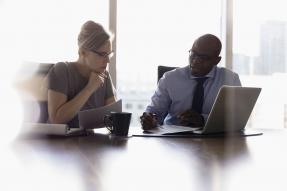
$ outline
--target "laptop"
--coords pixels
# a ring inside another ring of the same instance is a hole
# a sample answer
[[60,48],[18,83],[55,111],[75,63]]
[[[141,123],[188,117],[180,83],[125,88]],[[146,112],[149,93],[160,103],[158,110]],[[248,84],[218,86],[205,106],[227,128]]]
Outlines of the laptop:
[[261,91],[261,88],[250,87],[230,86],[222,86],[219,92],[213,105],[204,127],[199,130],[194,130],[193,133],[201,134],[226,133],[236,132],[244,130],[253,109]]
[[145,131],[141,134],[135,134],[135,136],[166,136],[205,135],[231,134],[252,135],[258,135],[263,133],[254,132],[250,131],[248,132],[244,131],[245,127],[261,91],[261,88],[251,87],[229,86],[222,86],[219,91],[216,98],[206,122],[204,127],[190,127],[174,125],[163,125],[151,130]]

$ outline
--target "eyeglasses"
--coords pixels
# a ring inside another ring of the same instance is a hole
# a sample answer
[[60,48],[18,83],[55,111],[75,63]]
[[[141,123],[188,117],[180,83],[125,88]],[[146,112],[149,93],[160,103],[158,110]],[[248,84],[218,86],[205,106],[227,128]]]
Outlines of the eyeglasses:
[[108,53],[106,52],[105,52],[91,51],[97,54],[99,56],[105,58],[109,58],[109,59],[113,57],[114,52],[112,51]]
[[196,59],[201,62],[208,61],[212,59],[213,58],[215,58],[207,55],[205,55],[196,53],[191,50],[189,50],[189,56],[191,60],[195,60]]

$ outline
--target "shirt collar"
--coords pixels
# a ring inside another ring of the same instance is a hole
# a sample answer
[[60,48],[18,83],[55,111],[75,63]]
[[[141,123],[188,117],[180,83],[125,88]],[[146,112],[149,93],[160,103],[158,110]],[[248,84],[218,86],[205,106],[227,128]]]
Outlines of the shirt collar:
[[[215,76],[215,74],[217,66],[214,66],[208,74],[203,77],[214,78]],[[189,66],[186,67],[188,68],[186,68],[188,72],[190,80],[191,79],[194,79],[199,77],[194,76],[191,74],[191,70]]]

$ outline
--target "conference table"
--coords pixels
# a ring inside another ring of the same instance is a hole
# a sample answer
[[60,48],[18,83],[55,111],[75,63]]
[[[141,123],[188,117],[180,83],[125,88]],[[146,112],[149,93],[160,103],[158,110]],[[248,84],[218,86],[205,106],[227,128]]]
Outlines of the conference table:
[[0,173],[0,190],[39,190],[44,191],[48,190],[87,191],[140,191],[144,190],[185,191],[223,191],[262,190],[287,191],[287,129],[260,129],[264,135],[244,137],[183,138],[141,137],[116,137],[103,130],[86,136],[60,137],[55,136],[19,135],[8,144],[1,146]]

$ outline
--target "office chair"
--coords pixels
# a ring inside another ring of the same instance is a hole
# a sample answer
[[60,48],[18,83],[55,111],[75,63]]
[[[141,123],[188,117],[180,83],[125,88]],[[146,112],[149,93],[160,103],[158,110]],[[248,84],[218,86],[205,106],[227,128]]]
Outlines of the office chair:
[[165,66],[159,65],[158,68],[158,75],[157,82],[158,82],[165,72],[170,71],[179,67],[175,67]]
[[[39,100],[38,101],[40,112],[40,113],[38,121],[40,123],[46,123],[48,120],[48,111],[47,92],[47,87],[39,87],[42,88],[42,91],[44,98],[45,99]],[[46,84],[48,79],[47,80],[47,75],[50,70],[54,65],[55,64],[45,63],[41,63],[39,67],[37,72],[38,74],[43,76],[43,86],[44,86],[48,85]]]
[[31,69],[33,72],[26,78],[18,83],[18,90],[21,95],[23,105],[24,115],[24,122],[45,123],[47,122],[48,118],[48,114],[47,91],[47,75],[49,71],[54,65],[55,64],[45,63],[40,63],[42,64],[38,64],[35,70]]

